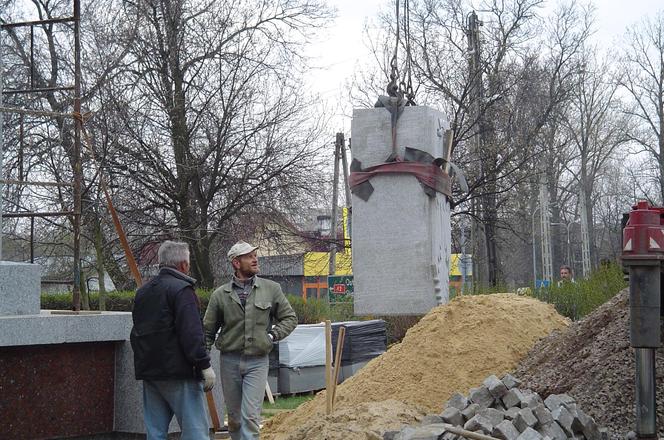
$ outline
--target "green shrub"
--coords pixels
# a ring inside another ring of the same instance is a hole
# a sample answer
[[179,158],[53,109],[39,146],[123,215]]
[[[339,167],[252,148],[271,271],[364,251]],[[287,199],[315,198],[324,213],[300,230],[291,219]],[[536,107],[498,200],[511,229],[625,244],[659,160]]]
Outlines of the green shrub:
[[[314,324],[322,322],[328,319],[333,322],[357,320],[382,319],[386,321],[386,327],[388,344],[401,341],[408,329],[418,322],[421,316],[367,316],[359,317],[354,315],[353,304],[352,300],[329,304],[326,299],[309,298],[305,302],[301,296],[288,295],[288,299],[297,315],[299,324]],[[132,311],[135,291],[114,291],[107,294],[106,311]],[[55,294],[41,294],[41,308],[49,310],[72,310],[72,293],[57,293]],[[208,304],[211,291],[202,289],[195,290],[201,302],[201,316],[203,316]],[[99,304],[99,298],[98,293],[90,293],[90,310],[98,310]]]
[[573,282],[566,282],[535,290],[534,296],[543,301],[553,304],[559,313],[573,320],[580,319],[614,296],[621,290],[627,287],[621,268],[615,264],[602,267],[592,273],[588,278]]
[[[128,312],[132,311],[135,293],[135,291],[113,291],[107,293],[106,306],[106,311],[124,311]],[[72,293],[41,294],[41,309],[50,310],[72,310],[73,305]],[[203,315],[208,303],[211,291],[203,289],[197,289],[196,291],[201,303],[201,312]],[[90,310],[99,310],[99,295],[97,292],[89,293],[90,305]]]

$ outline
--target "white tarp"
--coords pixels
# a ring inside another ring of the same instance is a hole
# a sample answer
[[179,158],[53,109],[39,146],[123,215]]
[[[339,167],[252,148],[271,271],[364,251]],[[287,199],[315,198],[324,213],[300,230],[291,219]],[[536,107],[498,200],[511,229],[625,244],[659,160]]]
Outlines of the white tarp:
[[298,325],[292,333],[287,337],[279,342],[279,364],[290,367],[297,367],[318,366],[325,365],[325,328],[324,324],[306,324],[304,325]]

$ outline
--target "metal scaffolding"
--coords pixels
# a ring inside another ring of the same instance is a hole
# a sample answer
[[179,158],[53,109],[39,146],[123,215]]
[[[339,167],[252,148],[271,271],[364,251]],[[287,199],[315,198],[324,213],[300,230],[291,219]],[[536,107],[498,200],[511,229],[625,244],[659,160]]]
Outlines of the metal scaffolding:
[[[72,16],[31,21],[0,24],[0,170],[3,170],[4,143],[3,128],[3,113],[55,118],[72,118],[74,122],[74,140],[71,154],[73,182],[52,182],[24,180],[22,169],[22,158],[25,136],[22,122],[20,126],[19,139],[20,144],[19,155],[20,179],[5,179],[3,173],[0,179],[0,194],[4,194],[4,185],[20,185],[72,187],[72,209],[67,211],[47,212],[23,212],[5,213],[3,203],[4,196],[0,196],[0,259],[2,259],[2,218],[27,217],[31,219],[31,261],[34,261],[34,218],[66,216],[71,220],[73,236],[73,307],[77,312],[81,307],[80,288],[80,276],[81,202],[82,177],[81,138],[82,124],[81,105],[80,0],[73,0]],[[74,53],[74,85],[38,87],[35,80],[35,27],[57,23],[73,23]],[[29,53],[30,57],[30,78],[28,87],[19,89],[4,89],[4,70],[2,50],[5,32],[12,29],[28,27],[30,31]],[[61,113],[34,109],[3,106],[3,97],[20,94],[32,95],[58,92],[71,93],[73,113]]]

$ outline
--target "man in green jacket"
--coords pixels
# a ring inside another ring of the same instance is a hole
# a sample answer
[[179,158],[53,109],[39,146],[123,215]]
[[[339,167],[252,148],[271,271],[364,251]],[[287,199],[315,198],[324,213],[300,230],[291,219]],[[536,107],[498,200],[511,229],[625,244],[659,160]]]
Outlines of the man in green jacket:
[[267,381],[269,364],[268,355],[272,348],[273,341],[278,341],[289,335],[297,325],[297,318],[291,306],[277,283],[256,276],[259,271],[256,247],[239,240],[227,253],[234,270],[232,280],[218,288],[212,294],[204,318],[205,343],[208,351],[214,343],[221,353],[220,371],[222,388],[228,411],[228,427],[232,440],[242,440],[259,439],[260,414]]

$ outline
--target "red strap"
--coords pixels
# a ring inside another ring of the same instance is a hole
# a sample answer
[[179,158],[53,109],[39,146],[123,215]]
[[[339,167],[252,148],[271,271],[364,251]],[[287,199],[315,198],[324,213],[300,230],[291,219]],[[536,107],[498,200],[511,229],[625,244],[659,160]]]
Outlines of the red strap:
[[412,174],[423,184],[447,196],[451,196],[451,188],[449,175],[433,164],[426,164],[418,162],[411,162],[397,161],[380,164],[357,172],[351,172],[349,179],[350,187],[353,188],[365,182],[369,181],[372,177],[382,174]]

